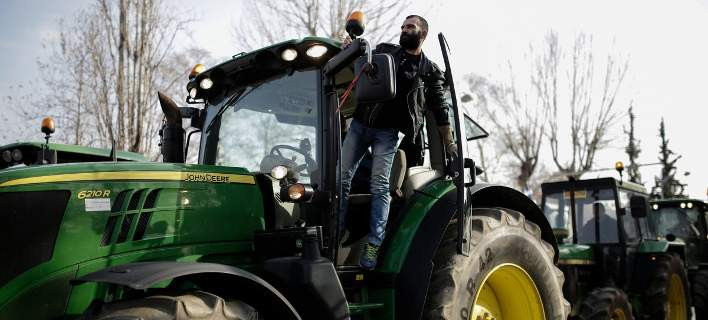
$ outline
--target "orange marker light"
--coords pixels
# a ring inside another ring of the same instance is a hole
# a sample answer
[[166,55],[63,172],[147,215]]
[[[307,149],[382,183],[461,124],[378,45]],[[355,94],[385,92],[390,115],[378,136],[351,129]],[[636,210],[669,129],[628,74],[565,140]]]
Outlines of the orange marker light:
[[55,125],[53,120],[51,117],[47,117],[42,120],[41,125],[41,132],[47,134],[51,134],[55,132]]
[[204,72],[206,68],[205,67],[203,64],[196,64],[192,69],[189,75],[189,80],[191,80],[195,78],[198,74]]
[[624,166],[623,162],[619,161],[618,160],[615,164],[615,169],[618,171],[623,171],[625,167]]
[[364,31],[365,27],[365,14],[361,11],[353,11],[350,15],[347,21],[345,29],[350,36],[354,37],[362,35]]

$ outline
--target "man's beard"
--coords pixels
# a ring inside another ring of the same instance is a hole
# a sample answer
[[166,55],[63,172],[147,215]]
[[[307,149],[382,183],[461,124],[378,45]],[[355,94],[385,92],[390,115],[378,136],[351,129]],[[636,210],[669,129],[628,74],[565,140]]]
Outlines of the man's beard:
[[400,37],[399,42],[402,48],[409,50],[413,50],[418,48],[420,44],[421,40],[421,33],[419,32],[415,32],[410,34],[403,32]]

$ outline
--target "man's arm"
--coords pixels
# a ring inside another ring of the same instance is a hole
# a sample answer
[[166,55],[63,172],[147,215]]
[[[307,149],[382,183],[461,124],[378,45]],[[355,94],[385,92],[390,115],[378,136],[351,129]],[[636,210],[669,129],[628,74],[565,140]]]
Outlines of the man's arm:
[[443,84],[445,80],[442,72],[435,64],[431,62],[432,66],[430,73],[423,78],[425,89],[424,93],[425,95],[426,106],[432,111],[440,134],[443,140],[446,152],[449,157],[457,154],[457,147],[454,141],[453,135],[449,120],[449,108],[447,103],[445,100]]

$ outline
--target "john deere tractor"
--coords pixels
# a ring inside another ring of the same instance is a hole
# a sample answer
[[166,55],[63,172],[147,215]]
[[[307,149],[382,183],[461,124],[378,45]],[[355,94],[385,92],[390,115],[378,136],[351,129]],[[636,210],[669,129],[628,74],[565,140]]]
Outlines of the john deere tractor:
[[121,151],[115,151],[115,149],[97,148],[83,146],[53,143],[49,143],[49,139],[55,129],[54,122],[51,118],[45,118],[42,122],[41,130],[45,135],[46,143],[36,142],[19,142],[6,145],[0,147],[0,170],[15,167],[35,166],[39,165],[84,162],[127,161],[148,161],[143,155],[138,153]]
[[[0,172],[0,319],[421,319],[565,319],[570,307],[562,295],[563,274],[554,266],[558,253],[553,231],[540,210],[531,200],[512,188],[475,182],[476,170],[467,141],[487,135],[457,105],[445,38],[440,33],[451,112],[459,158],[446,160],[443,143],[429,112],[421,140],[423,162],[407,165],[404,150],[398,151],[391,174],[392,207],[376,270],[366,272],[354,264],[362,247],[360,224],[367,228],[369,196],[365,190],[351,196],[349,239],[344,247],[336,222],[340,213],[337,178],[343,130],[358,101],[382,101],[393,97],[395,70],[389,55],[371,54],[371,46],[361,37],[341,51],[339,42],[315,37],[287,41],[240,55],[208,69],[195,68],[187,85],[189,107],[180,107],[168,97],[159,96],[166,120],[161,130],[163,163],[131,162],[86,163],[14,168]],[[185,117],[201,135],[198,164],[185,164]],[[349,22],[351,36],[358,36],[364,26],[355,19]],[[349,100],[339,99],[358,75]]]
[[686,256],[686,263],[688,267],[688,274],[691,285],[692,300],[696,315],[696,319],[708,319],[708,203],[695,199],[659,199],[651,202],[651,210],[648,217],[649,225],[656,233],[657,237],[685,242]]
[[685,267],[686,255],[685,244],[675,241],[659,240],[653,233],[647,220],[648,208],[648,196],[643,186],[610,178],[576,180],[572,178],[566,181],[542,183],[543,200],[542,207],[559,241],[560,257],[559,266],[565,275],[564,294],[573,306],[572,317],[579,320],[594,319],[691,319],[690,289]]

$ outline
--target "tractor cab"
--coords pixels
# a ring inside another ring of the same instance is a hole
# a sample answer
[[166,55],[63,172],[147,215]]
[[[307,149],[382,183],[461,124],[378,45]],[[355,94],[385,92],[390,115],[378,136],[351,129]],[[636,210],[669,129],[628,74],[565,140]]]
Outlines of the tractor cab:
[[687,261],[688,265],[696,268],[700,263],[704,264],[708,263],[708,227],[708,205],[703,201],[695,199],[659,199],[651,202],[651,209],[648,217],[649,225],[655,232],[657,237],[672,240],[678,240],[686,243],[687,257]]
[[85,146],[53,143],[49,143],[49,139],[55,130],[53,118],[43,118],[41,130],[45,135],[45,142],[19,142],[6,145],[0,147],[0,170],[16,167],[22,167],[53,164],[91,162],[124,161],[149,161],[142,154],[133,152],[119,151],[115,152],[111,149],[90,147]]
[[646,212],[642,213],[640,208],[632,208],[632,198],[639,200],[648,198],[644,187],[630,182],[621,182],[611,178],[599,178],[601,179],[573,180],[560,182],[544,183],[542,187],[543,195],[542,208],[560,243],[589,245],[594,244],[607,244],[634,243],[643,238],[650,238],[651,233],[646,218]]

